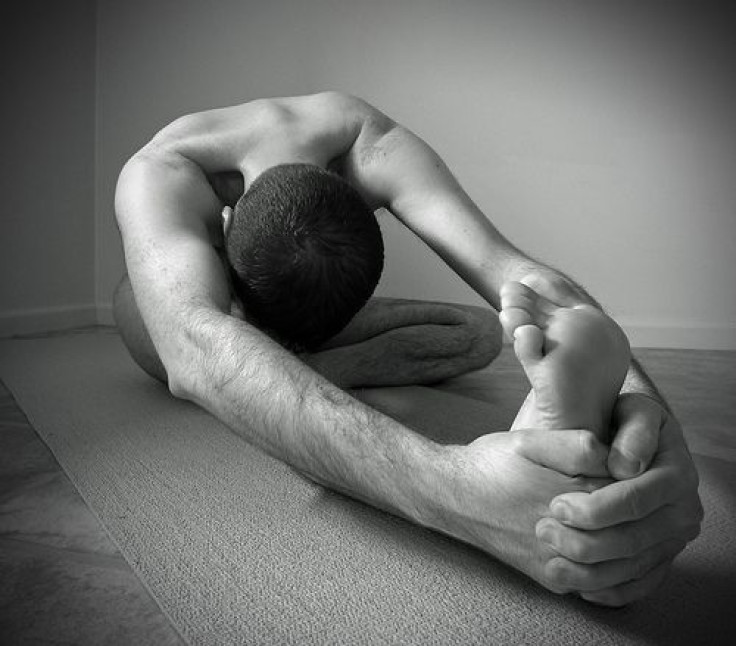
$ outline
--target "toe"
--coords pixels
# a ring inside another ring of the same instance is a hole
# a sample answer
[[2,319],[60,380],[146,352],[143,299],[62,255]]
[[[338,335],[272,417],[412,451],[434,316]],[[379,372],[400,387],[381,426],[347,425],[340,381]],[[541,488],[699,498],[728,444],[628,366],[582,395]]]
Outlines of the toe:
[[525,309],[514,307],[508,307],[501,310],[499,315],[499,319],[505,332],[509,338],[513,339],[517,328],[526,325],[533,325],[534,321],[530,313]]
[[537,362],[543,357],[544,335],[541,329],[535,325],[528,324],[517,327],[514,332],[514,350],[517,357],[524,367]]

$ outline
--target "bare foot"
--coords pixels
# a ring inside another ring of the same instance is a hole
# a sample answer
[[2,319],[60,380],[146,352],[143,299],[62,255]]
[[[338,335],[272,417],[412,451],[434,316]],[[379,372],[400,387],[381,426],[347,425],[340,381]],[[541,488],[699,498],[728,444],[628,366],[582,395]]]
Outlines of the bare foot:
[[584,429],[592,431],[600,441],[607,442],[611,413],[630,363],[630,348],[627,338],[617,324],[599,309],[589,305],[561,306],[520,282],[508,282],[501,289],[501,310],[500,319],[506,333],[514,339],[514,350],[533,388],[511,428]]

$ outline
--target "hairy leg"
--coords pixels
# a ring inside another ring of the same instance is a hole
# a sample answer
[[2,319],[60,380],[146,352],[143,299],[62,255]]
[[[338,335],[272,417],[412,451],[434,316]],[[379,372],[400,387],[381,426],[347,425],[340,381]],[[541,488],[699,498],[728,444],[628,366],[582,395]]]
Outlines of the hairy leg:
[[324,345],[318,352],[301,356],[307,364],[341,387],[416,385],[433,383],[487,366],[501,350],[501,330],[496,313],[489,309],[460,305],[387,298],[372,298],[353,319],[348,326]]
[[532,389],[511,428],[584,429],[592,431],[602,441],[607,441],[612,409],[630,364],[630,348],[625,335],[615,322],[603,312],[591,305],[562,306],[543,295],[544,285],[538,292],[521,283],[511,282],[503,286],[501,293],[502,310],[500,318],[505,330],[514,340],[514,350],[531,383]]

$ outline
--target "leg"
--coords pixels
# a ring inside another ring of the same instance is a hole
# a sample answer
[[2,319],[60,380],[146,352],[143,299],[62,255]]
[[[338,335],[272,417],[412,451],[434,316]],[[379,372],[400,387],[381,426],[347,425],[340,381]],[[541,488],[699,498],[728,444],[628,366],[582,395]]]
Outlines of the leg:
[[142,369],[151,376],[160,381],[167,383],[167,375],[140,315],[127,274],[121,281],[115,292],[113,302],[113,314],[122,338],[131,356]]
[[494,311],[477,307],[386,298],[372,298],[353,319],[348,326],[316,352],[302,357],[307,364],[341,387],[414,385],[433,383],[484,367],[498,355],[501,347],[501,329]]
[[533,388],[511,428],[584,429],[592,431],[602,442],[607,440],[611,412],[630,364],[630,348],[625,335],[613,320],[597,308],[587,305],[568,307],[561,306],[521,283],[512,282],[504,285],[501,294],[502,308],[500,319],[506,332],[514,339],[515,352]]

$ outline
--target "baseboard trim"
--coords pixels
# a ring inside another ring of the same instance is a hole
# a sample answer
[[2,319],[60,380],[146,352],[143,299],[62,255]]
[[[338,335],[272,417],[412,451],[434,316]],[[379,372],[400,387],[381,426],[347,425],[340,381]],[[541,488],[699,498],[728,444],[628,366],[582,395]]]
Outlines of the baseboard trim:
[[[633,348],[659,348],[736,351],[736,326],[715,326],[697,322],[683,325],[666,322],[652,322],[623,317],[617,317],[618,322],[626,332]],[[114,325],[112,310],[112,303],[99,303],[20,310],[0,313],[0,337],[27,334],[32,334],[86,325]]]
[[82,326],[96,324],[98,316],[96,304],[87,303],[74,305],[39,308],[31,308],[23,310],[13,310],[6,312],[0,312],[0,337],[5,337],[18,335],[33,334]]
[[113,315],[113,308],[112,303],[102,303],[97,305],[97,324],[102,325],[115,325],[115,321]]
[[679,325],[643,322],[623,317],[616,319],[628,336],[632,347],[647,348],[693,349],[702,350],[736,350],[736,326],[715,326],[702,323],[684,324]]

